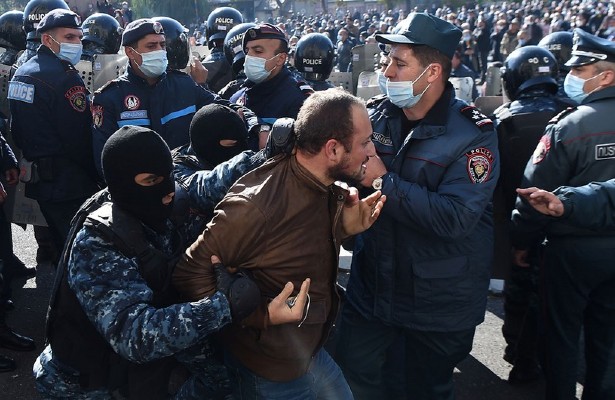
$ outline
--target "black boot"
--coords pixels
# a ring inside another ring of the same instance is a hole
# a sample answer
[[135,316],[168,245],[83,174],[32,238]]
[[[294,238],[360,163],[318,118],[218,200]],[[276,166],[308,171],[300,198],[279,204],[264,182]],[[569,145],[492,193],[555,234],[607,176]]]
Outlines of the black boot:
[[3,372],[8,372],[12,371],[16,369],[16,364],[14,360],[6,356],[0,354],[0,373]]
[[0,346],[5,348],[17,351],[30,351],[35,349],[35,345],[34,341],[30,338],[19,334],[15,332],[9,327],[5,324],[0,324]]

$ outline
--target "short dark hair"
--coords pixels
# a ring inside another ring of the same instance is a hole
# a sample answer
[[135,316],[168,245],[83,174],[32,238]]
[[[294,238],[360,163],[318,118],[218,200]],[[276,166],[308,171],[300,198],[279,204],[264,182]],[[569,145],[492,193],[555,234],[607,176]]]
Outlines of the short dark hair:
[[432,63],[439,63],[442,67],[442,76],[445,81],[449,79],[452,67],[451,64],[451,59],[438,50],[428,46],[424,45],[410,45],[411,48],[415,57],[416,57],[422,67],[426,67]]
[[306,99],[298,114],[295,124],[296,142],[297,148],[311,154],[317,154],[328,140],[333,139],[337,140],[350,152],[354,125],[352,118],[352,106],[365,107],[365,101],[339,88],[332,88],[327,90],[315,92]]
[[276,50],[275,51],[275,55],[282,53],[288,53],[289,51],[288,43],[285,41],[280,40],[280,44]]

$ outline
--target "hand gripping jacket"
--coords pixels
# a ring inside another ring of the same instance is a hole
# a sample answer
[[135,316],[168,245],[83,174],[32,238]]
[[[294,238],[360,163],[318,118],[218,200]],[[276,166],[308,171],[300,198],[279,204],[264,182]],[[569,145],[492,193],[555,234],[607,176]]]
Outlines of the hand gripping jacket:
[[[141,274],[154,293],[154,306],[161,307],[172,304],[177,297],[169,284],[172,270],[183,248],[179,239],[175,254],[170,258],[149,245],[143,235],[143,228],[140,222],[113,205],[107,191],[101,190],[84,203],[73,219],[67,242],[60,261],[47,317],[46,336],[52,347],[54,355],[63,363],[79,371],[81,387],[88,388],[106,387],[112,389],[127,385],[127,370],[137,373],[142,368],[149,368],[151,363],[136,365],[117,355],[88,319],[74,293],[69,286],[67,278],[67,270],[71,247],[77,234],[84,225],[90,225],[115,244],[124,255],[137,258]],[[149,384],[141,390],[152,393],[161,390],[167,391],[165,380],[160,388]],[[172,358],[167,362],[176,362]]]

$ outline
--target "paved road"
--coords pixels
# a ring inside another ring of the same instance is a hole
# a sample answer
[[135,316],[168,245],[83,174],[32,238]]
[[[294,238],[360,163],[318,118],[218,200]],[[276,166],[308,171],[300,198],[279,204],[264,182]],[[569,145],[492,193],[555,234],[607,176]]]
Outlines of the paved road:
[[[501,297],[491,296],[488,301],[488,307],[485,317],[485,322],[478,327],[471,355],[459,365],[455,373],[457,400],[542,400],[543,383],[539,382],[523,386],[512,386],[505,382],[511,367],[502,358],[504,343],[501,333],[503,311]],[[14,357],[19,365],[15,372],[0,374],[0,399],[12,400],[33,399],[40,399],[34,388],[31,367],[38,353],[43,348],[44,336],[44,321],[54,273],[50,265],[42,265],[38,267],[37,277],[25,281],[15,282],[14,297],[17,309],[9,313],[8,322],[16,331],[33,337],[37,344],[37,351],[26,353],[15,352],[1,349],[2,353]],[[36,245],[33,238],[31,227],[24,231],[19,227],[13,225],[15,252],[28,265],[35,265]],[[348,262],[348,254],[344,252],[341,262],[345,266]],[[578,385],[578,396],[583,386]]]

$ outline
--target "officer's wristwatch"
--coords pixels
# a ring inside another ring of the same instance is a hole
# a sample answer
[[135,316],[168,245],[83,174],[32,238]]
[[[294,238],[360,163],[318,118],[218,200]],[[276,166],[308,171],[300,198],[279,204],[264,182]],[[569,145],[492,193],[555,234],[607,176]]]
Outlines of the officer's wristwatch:
[[380,178],[375,178],[372,182],[372,188],[376,190],[381,190],[383,185],[383,181],[382,177],[378,177]]

